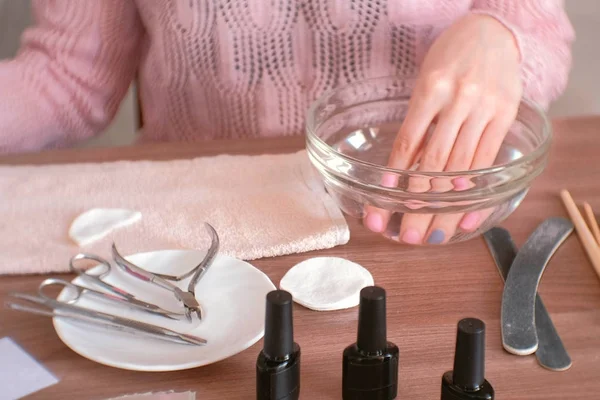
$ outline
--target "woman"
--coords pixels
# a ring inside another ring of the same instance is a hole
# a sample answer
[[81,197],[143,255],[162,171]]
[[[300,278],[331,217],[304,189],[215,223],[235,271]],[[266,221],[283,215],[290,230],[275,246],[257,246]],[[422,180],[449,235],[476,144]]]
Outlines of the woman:
[[[99,134],[111,121],[130,84],[137,76],[144,124],[141,134],[143,140],[165,141],[303,134],[304,115],[309,104],[323,92],[339,85],[370,77],[417,74],[418,79],[405,122],[399,132],[389,165],[394,168],[408,168],[422,149],[420,168],[431,171],[475,169],[491,165],[523,95],[545,108],[564,91],[570,67],[570,47],[574,34],[561,0],[127,0],[37,0],[33,5],[35,25],[24,34],[20,54],[13,60],[0,63],[0,152],[30,151],[65,145]],[[430,222],[416,220],[400,229],[405,242],[423,242]],[[377,232],[385,228],[386,216],[374,211],[367,220],[367,225]],[[425,130],[433,119],[439,121],[432,138],[422,150]],[[449,230],[460,221],[449,221],[438,228]],[[474,218],[462,228],[476,226]]]

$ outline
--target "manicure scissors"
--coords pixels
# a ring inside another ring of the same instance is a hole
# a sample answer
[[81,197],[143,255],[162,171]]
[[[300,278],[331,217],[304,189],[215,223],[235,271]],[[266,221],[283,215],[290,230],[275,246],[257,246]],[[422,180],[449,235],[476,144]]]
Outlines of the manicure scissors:
[[[84,253],[80,253],[71,258],[69,265],[70,271],[77,274],[84,282],[101,287],[118,296],[130,300],[134,299],[134,296],[126,291],[117,287],[107,283],[102,279],[109,275],[111,268],[111,263],[101,257],[95,255]],[[98,262],[99,271],[91,273],[91,271],[76,267],[75,262],[81,260],[88,260]]]
[[40,297],[50,300],[57,300],[52,296],[47,293],[47,289],[51,286],[58,286],[64,288],[69,296],[67,300],[62,302],[69,304],[74,304],[85,294],[121,305],[136,309],[175,320],[186,315],[182,313],[175,313],[161,308],[153,304],[149,303],[133,298],[126,298],[110,293],[106,293],[82,286],[57,278],[48,278],[41,283],[38,289]]

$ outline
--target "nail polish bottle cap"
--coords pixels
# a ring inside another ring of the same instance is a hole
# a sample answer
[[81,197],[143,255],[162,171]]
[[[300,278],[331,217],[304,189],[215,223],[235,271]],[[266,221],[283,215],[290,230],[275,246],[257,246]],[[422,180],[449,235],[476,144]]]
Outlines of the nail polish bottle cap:
[[362,351],[366,353],[376,353],[385,350],[387,345],[386,308],[386,294],[384,289],[376,286],[372,286],[363,288],[360,293],[359,314],[357,341],[357,347]]
[[453,375],[453,384],[466,390],[476,390],[484,384],[485,378],[485,325],[483,321],[473,318],[466,318],[458,322]]
[[266,301],[265,331],[263,352],[268,359],[273,360],[285,360],[294,350],[292,310],[292,297],[289,292],[281,290],[274,290],[267,294]]
[[257,358],[256,371],[256,400],[298,400],[300,389],[300,346],[293,340],[292,296],[289,292],[281,290],[275,290],[267,293],[266,300],[265,331],[263,349]]
[[386,327],[386,294],[383,288],[372,286],[361,289],[360,295],[358,330],[356,344],[348,347],[344,353],[343,378],[343,398],[348,400],[361,399],[367,400],[374,399],[392,399],[397,396],[398,374],[398,360],[399,352],[397,347],[392,343],[387,342]]

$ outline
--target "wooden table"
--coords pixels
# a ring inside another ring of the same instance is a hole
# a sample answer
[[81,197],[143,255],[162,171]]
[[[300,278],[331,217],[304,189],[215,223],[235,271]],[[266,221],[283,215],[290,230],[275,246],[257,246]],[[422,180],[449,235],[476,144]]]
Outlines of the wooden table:
[[[267,273],[276,285],[289,267],[302,260],[317,255],[341,256],[360,263],[371,271],[377,284],[384,287],[388,294],[388,338],[401,348],[400,379],[400,399],[420,400],[439,399],[441,374],[452,367],[456,322],[467,315],[481,318],[488,324],[486,376],[495,387],[498,399],[523,400],[560,400],[600,398],[600,280],[595,274],[576,235],[572,235],[559,250],[547,268],[539,291],[574,362],[573,367],[565,372],[551,372],[539,367],[534,356],[520,357],[508,354],[502,349],[500,337],[500,304],[503,285],[483,240],[432,249],[403,247],[383,240],[351,222],[352,239],[348,245],[325,251],[255,261],[254,265]],[[10,336],[60,378],[59,384],[32,395],[30,399],[103,399],[128,393],[167,390],[195,390],[200,400],[233,399],[252,399],[254,395],[254,363],[262,342],[235,356],[213,365],[185,371],[165,373],[144,373],[120,370],[103,366],[76,355],[58,339],[48,319],[0,309],[0,337]],[[556,137],[549,166],[520,207],[505,223],[520,246],[542,220],[551,216],[567,216],[558,195],[559,188],[568,188],[577,201],[587,200],[596,210],[600,210],[600,162],[594,160],[600,153],[600,117],[555,121]],[[357,309],[335,312],[319,313],[295,306],[295,338],[302,347],[302,399],[341,399],[341,354],[344,347],[356,339]],[[303,146],[299,138],[251,141],[156,145],[116,149],[72,150],[0,158],[0,163],[46,163],[127,159],[170,159],[222,153],[251,153],[293,151]],[[41,278],[36,276],[0,277],[0,299],[10,290],[34,291]]]

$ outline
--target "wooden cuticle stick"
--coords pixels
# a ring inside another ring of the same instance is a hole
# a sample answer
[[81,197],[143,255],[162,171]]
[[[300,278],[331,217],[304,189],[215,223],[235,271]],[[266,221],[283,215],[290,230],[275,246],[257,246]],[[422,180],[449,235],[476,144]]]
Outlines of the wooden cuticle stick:
[[593,211],[590,205],[586,202],[585,203],[584,201],[583,206],[586,216],[588,220],[588,224],[598,245],[600,246],[600,228],[597,221]]
[[575,227],[580,240],[581,241],[592,264],[599,278],[600,278],[600,248],[595,240],[582,215],[574,202],[572,197],[568,191],[563,189],[560,194],[566,209]]

